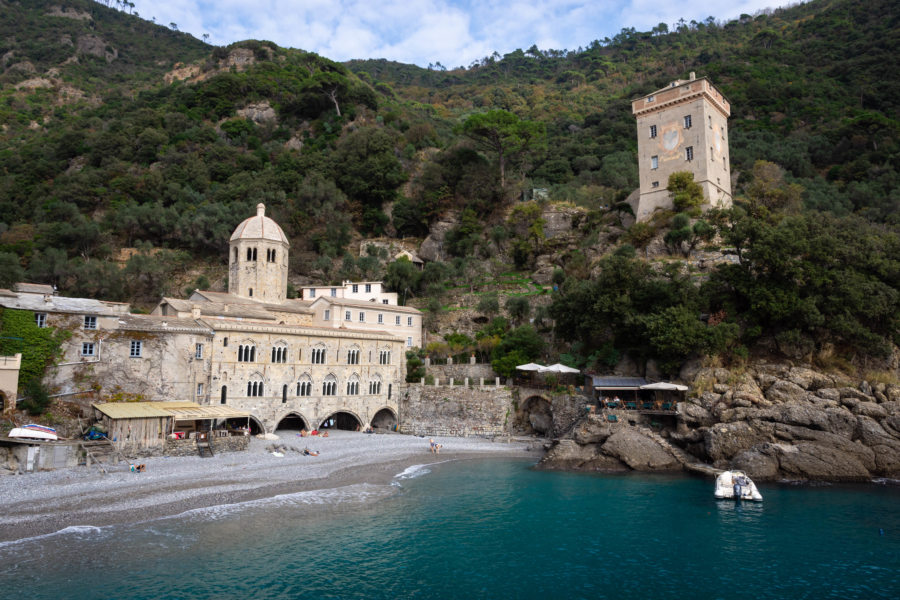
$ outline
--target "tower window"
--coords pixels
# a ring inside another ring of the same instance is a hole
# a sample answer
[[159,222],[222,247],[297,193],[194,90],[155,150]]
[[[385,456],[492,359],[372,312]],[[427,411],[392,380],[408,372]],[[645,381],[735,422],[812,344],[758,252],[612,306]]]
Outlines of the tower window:
[[352,349],[348,351],[347,364],[359,364],[360,353],[359,349]]
[[652,138],[656,138],[657,136],[657,126],[655,125],[651,125],[649,129],[649,133],[650,133],[649,137]]
[[263,396],[263,382],[251,381],[253,382],[248,382],[247,393],[247,397],[259,397]]
[[203,356],[203,344],[201,343],[196,343],[195,346],[195,358],[200,360]]
[[311,352],[311,364],[325,364],[326,360],[326,348],[313,348]]
[[142,341],[138,340],[132,340],[130,343],[130,352],[129,356],[133,358],[137,358],[142,357]]
[[659,182],[657,181],[655,181],[651,183],[651,187],[654,188],[658,188],[659,186]]
[[237,358],[238,362],[255,362],[255,346],[251,345],[245,345],[241,344],[238,348]]
[[713,128],[711,115],[709,116],[708,117],[708,125],[711,130]]
[[684,128],[686,129],[690,129],[692,125],[692,119],[691,115],[688,115],[684,116]]
[[692,161],[694,157],[693,147],[692,146],[688,146],[685,150],[685,156],[687,161]]
[[658,156],[652,156],[651,159],[651,169],[657,169],[658,167]]
[[251,297],[253,296],[253,288],[249,288],[248,292],[248,296]]
[[647,103],[652,102],[656,101],[655,100],[655,96],[653,95],[651,95],[646,98]]

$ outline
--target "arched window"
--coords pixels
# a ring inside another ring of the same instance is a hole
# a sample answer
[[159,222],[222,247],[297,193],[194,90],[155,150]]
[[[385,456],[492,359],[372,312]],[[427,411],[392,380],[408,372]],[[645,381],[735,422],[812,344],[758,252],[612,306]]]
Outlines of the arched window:
[[312,383],[311,378],[307,375],[303,375],[297,384],[297,396],[305,397],[306,396],[311,396],[312,392]]
[[355,365],[359,364],[360,356],[360,351],[358,347],[354,347],[349,349],[347,355],[347,364]]
[[264,388],[262,381],[249,381],[247,388],[247,397],[259,397],[263,396]]
[[379,365],[387,365],[391,364],[391,354],[390,350],[380,350],[379,355]]
[[326,354],[327,354],[325,346],[320,344],[311,350],[311,360],[312,364],[326,364]]
[[251,344],[240,344],[238,347],[238,353],[237,358],[238,362],[255,362],[255,346]]
[[221,388],[221,396],[220,403],[222,404],[226,404],[227,398],[227,386],[223,385]]
[[287,403],[287,399],[288,387],[287,384],[283,385],[282,394],[282,403]]
[[280,344],[273,346],[271,354],[271,359],[273,363],[286,363],[288,350],[286,345]]
[[359,377],[354,373],[350,378],[347,383],[347,395],[359,395]]
[[337,387],[337,382],[335,376],[330,374],[326,378],[323,383],[323,396],[331,396],[336,395]]
[[369,395],[377,395],[381,393],[382,385],[381,377],[376,375],[374,378],[369,381]]
[[248,297],[252,297],[253,295],[253,288],[249,288],[248,295]]
[[233,250],[233,261],[236,262],[238,261],[238,249],[235,247]]

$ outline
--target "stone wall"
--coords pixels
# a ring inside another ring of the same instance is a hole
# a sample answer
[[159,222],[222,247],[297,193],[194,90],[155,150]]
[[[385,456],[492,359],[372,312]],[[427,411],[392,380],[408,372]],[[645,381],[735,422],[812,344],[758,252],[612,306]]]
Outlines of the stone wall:
[[483,387],[445,386],[431,386],[413,384],[401,388],[399,395],[400,431],[407,434],[431,436],[459,436],[463,437],[478,436],[491,437],[508,433],[514,409],[512,392],[508,387],[487,386]]
[[454,364],[438,365],[431,364],[426,367],[426,373],[434,377],[436,381],[445,384],[449,383],[450,378],[453,378],[455,384],[463,384],[468,377],[470,385],[478,384],[483,377],[485,384],[493,385],[495,381],[496,375],[489,363],[481,363],[471,364],[467,362]]
[[[244,451],[249,448],[250,436],[229,436],[227,437],[218,437],[212,438],[212,447],[214,453],[222,453],[229,452]],[[167,456],[198,456],[199,454],[196,439],[167,439],[165,445],[163,453]]]

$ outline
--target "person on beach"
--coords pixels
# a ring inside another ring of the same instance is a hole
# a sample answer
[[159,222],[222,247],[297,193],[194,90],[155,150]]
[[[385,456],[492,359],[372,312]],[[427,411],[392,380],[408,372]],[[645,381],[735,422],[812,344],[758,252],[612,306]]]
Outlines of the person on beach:
[[320,452],[316,451],[311,451],[307,448],[305,448],[303,452],[304,457],[305,456],[318,456]]
[[439,454],[442,447],[442,444],[436,444],[435,447],[435,453],[438,454]]
[[433,439],[430,439],[430,451],[431,453],[435,453],[436,451],[436,447],[437,445]]

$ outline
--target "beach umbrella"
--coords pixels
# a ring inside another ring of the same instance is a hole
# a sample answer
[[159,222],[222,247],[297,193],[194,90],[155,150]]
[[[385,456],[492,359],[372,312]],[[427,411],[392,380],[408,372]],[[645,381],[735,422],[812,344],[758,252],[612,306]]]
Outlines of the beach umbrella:
[[525,371],[539,371],[545,368],[544,366],[539,364],[533,363],[529,363],[521,365],[516,367],[516,370]]
[[580,373],[580,370],[575,368],[569,367],[560,363],[556,363],[556,364],[545,367],[540,368],[538,371],[542,373],[550,372],[555,373]]

